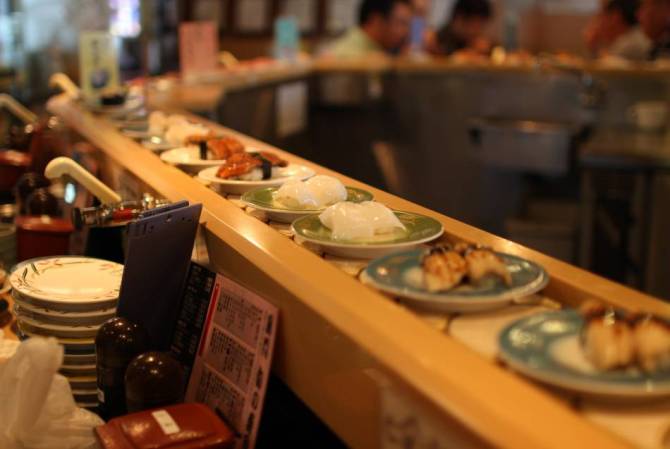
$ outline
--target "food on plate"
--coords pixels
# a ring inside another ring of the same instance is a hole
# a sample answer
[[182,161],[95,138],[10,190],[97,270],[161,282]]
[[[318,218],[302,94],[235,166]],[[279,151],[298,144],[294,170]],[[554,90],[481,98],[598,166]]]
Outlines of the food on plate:
[[633,325],[633,336],[635,344],[637,361],[638,366],[644,371],[648,373],[652,373],[656,371],[670,369],[670,323],[661,320],[652,316],[647,315],[635,317]]
[[604,371],[632,368],[636,367],[647,373],[670,369],[670,323],[652,315],[637,314],[627,315],[622,312],[595,302],[588,301],[580,309],[585,321],[581,336],[581,342],[585,355],[595,368]]
[[468,277],[471,283],[478,284],[489,275],[493,275],[499,277],[509,287],[512,283],[511,275],[507,267],[501,258],[490,249],[482,248],[476,248],[465,251],[465,259],[467,263],[468,271]]
[[354,240],[371,239],[377,235],[390,234],[397,231],[404,231],[405,227],[391,210],[382,204],[374,201],[366,201],[361,203],[345,202],[336,203],[328,208],[318,216],[322,224],[331,230],[331,235],[334,240]]
[[586,324],[582,334],[582,345],[587,358],[598,370],[609,370],[627,367],[635,361],[635,355],[634,342],[632,330],[627,322],[610,309],[593,310],[585,316]]
[[492,276],[498,277],[509,287],[512,283],[511,274],[504,262],[495,252],[487,248],[478,247],[461,242],[454,245],[445,245],[432,248],[427,252],[422,261],[425,288],[431,292],[445,291],[453,289],[466,281],[471,284],[478,284]]
[[210,131],[208,128],[202,125],[186,122],[177,121],[176,123],[170,124],[165,132],[165,140],[171,144],[177,146],[184,145],[188,138],[195,136],[204,136],[209,135]]
[[274,200],[292,209],[319,209],[347,200],[347,191],[344,185],[337,179],[329,176],[321,175],[317,175],[305,181],[295,180],[291,180],[280,187],[274,194]]
[[242,152],[232,154],[217,171],[217,177],[224,179],[253,181],[264,180],[277,176],[276,168],[288,166],[288,162],[269,152],[264,152],[252,153]]
[[459,285],[467,273],[467,263],[465,259],[459,252],[443,246],[439,246],[431,249],[422,261],[422,265],[424,276],[424,282],[427,289],[432,292],[449,290]]
[[213,155],[215,159],[224,160],[236,153],[242,153],[246,150],[244,144],[236,138],[228,136],[225,136],[220,138],[210,139],[207,142],[207,148]]

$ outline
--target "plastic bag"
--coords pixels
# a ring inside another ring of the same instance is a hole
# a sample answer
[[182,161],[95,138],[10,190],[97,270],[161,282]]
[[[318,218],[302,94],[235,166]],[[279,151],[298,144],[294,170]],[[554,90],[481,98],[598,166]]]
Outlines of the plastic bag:
[[98,416],[77,406],[72,395],[69,383],[66,378],[56,372],[63,361],[63,348],[52,338],[31,338],[22,343],[13,357],[0,365],[0,449],[91,449],[99,447],[94,434],[94,428],[104,423]]

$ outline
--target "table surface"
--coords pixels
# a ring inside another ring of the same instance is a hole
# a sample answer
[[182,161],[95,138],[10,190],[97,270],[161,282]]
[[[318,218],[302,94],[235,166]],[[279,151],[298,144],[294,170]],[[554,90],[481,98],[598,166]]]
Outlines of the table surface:
[[580,149],[579,160],[582,166],[593,168],[611,168],[657,170],[665,170],[670,169],[670,129],[658,132],[647,132],[632,128],[606,129],[596,130],[594,134]]

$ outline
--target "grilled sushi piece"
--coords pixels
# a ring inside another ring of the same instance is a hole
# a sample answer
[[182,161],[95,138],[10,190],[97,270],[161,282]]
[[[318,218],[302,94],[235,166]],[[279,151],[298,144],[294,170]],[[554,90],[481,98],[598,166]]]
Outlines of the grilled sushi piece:
[[232,137],[227,136],[216,139],[211,139],[207,141],[208,150],[214,155],[215,159],[224,160],[236,153],[243,153],[245,150],[244,144],[237,139]]
[[273,168],[278,167],[284,167],[288,165],[288,162],[271,153],[266,152],[252,153],[243,152],[231,154],[217,172],[217,176],[224,179],[264,180],[269,179],[273,176]]
[[637,316],[632,319],[632,330],[635,347],[637,363],[640,368],[647,373],[651,373],[662,370],[670,369],[670,324],[667,322],[652,316],[647,315],[645,316]]
[[512,277],[507,267],[502,259],[490,249],[482,248],[476,248],[474,249],[468,249],[465,253],[465,259],[467,263],[467,273],[470,280],[473,284],[477,284],[490,275],[494,275],[498,277],[509,287],[512,283]]
[[453,288],[460,284],[467,273],[467,263],[460,253],[449,248],[441,246],[431,249],[423,258],[422,265],[424,277],[424,284],[427,290],[431,292],[445,291]]
[[636,357],[635,339],[630,324],[613,310],[604,308],[591,307],[585,311],[585,324],[581,336],[581,342],[586,357],[597,369],[606,371],[628,367],[635,363]]

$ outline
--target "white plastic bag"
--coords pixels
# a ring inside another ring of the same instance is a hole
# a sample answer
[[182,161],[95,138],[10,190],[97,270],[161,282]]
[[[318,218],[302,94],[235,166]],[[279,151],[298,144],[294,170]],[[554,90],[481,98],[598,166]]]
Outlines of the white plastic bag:
[[52,338],[31,338],[22,343],[13,357],[0,365],[0,448],[7,449],[86,449],[98,447],[93,428],[104,423],[97,415],[78,407],[74,401],[69,384],[66,378],[56,372],[63,361],[63,348]]

